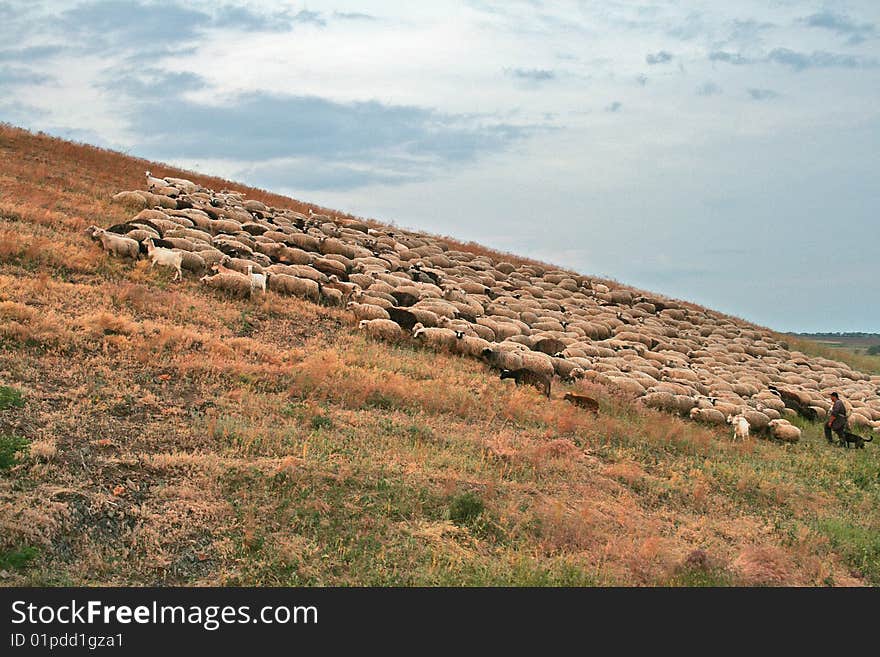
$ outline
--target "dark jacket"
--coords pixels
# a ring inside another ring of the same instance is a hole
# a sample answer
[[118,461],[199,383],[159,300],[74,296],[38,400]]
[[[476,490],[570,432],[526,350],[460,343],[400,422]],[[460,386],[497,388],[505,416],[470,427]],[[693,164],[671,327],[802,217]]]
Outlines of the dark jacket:
[[829,413],[829,416],[834,416],[830,426],[835,431],[843,431],[847,426],[847,415],[845,406],[842,401],[838,399],[834,403]]

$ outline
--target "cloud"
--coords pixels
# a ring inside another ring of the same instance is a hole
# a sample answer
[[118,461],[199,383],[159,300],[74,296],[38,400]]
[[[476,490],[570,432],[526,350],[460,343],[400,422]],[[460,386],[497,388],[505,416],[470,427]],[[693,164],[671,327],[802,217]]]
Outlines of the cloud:
[[237,173],[237,177],[248,180],[251,184],[268,189],[281,190],[285,189],[327,191],[349,190],[374,185],[397,185],[416,182],[424,182],[428,177],[425,171],[383,169],[379,167],[358,165],[351,163],[335,163],[307,158],[270,160],[249,166]]
[[878,64],[876,59],[857,56],[832,53],[821,51],[816,51],[809,55],[784,48],[777,48],[769,53],[766,60],[789,66],[798,72],[810,68],[829,68],[833,67],[844,68],[875,68]]
[[856,23],[847,16],[826,10],[822,12],[810,15],[801,21],[808,26],[829,30],[841,35],[849,37],[847,43],[856,45],[876,35],[876,26],[871,23]]
[[326,21],[319,12],[315,12],[303,9],[292,18],[294,22],[305,24],[312,24],[321,27],[326,27]]
[[623,105],[620,101],[615,101],[605,107],[605,110],[612,113],[616,113],[621,110]]
[[722,91],[720,87],[711,81],[707,81],[700,85],[696,90],[697,95],[705,97],[720,94]]
[[643,74],[639,74],[636,78],[636,82],[642,87],[646,86],[646,85],[648,81],[648,77],[647,76]]
[[32,62],[41,60],[63,52],[65,48],[61,46],[53,45],[46,45],[44,46],[37,46],[15,49],[0,50],[0,61]]
[[533,82],[541,82],[555,79],[556,75],[552,70],[540,69],[518,69],[507,70],[506,72],[513,77],[522,80]]
[[151,98],[166,98],[176,96],[188,91],[193,91],[204,88],[206,84],[205,80],[196,74],[189,72],[172,72],[156,68],[133,68],[122,72],[118,72],[101,82],[96,86],[118,93],[124,93],[129,96],[138,99]]
[[378,19],[376,17],[368,14],[356,12],[340,12],[336,11],[333,15],[335,19],[336,18],[343,20],[358,20],[373,21]]
[[787,48],[776,48],[764,57],[758,58],[747,58],[740,54],[723,51],[713,51],[708,56],[709,61],[717,61],[737,65],[751,65],[759,63],[774,63],[787,66],[798,72],[813,68],[848,68],[852,69],[867,68],[877,68],[878,60],[874,58],[820,51],[815,51],[809,54],[795,51]]
[[379,171],[371,178],[391,182],[427,175],[437,168],[474,161],[485,154],[499,152],[531,133],[534,128],[488,121],[485,117],[444,114],[431,109],[409,106],[391,106],[373,102],[342,104],[319,98],[254,92],[241,95],[222,105],[204,105],[179,97],[140,103],[131,114],[132,131],[147,136],[136,148],[149,156],[164,159],[191,159],[213,158],[252,162],[273,159],[305,158],[335,172],[335,181],[347,177],[350,184],[370,178],[367,168]]
[[0,88],[8,85],[41,84],[54,79],[49,76],[21,68],[5,66],[0,68]]
[[779,97],[778,93],[769,89],[749,88],[748,93],[753,100],[770,100]]
[[735,65],[744,65],[754,63],[754,60],[748,59],[737,53],[732,53],[724,51],[714,51],[709,54],[708,59],[711,61],[718,61]]
[[258,14],[244,7],[227,5],[219,9],[213,17],[211,26],[236,28],[245,31],[274,32],[288,31],[291,27],[292,20],[286,12],[279,12],[272,14]]
[[94,0],[76,6],[62,13],[54,22],[54,26],[67,35],[71,35],[81,43],[90,44],[84,48],[89,53],[114,48],[141,48],[146,46],[162,53],[161,47],[171,43],[175,49],[186,48],[206,30],[213,28],[236,29],[247,32],[273,32],[290,30],[293,22],[311,22],[319,20],[316,14],[304,10],[292,17],[286,12],[267,14],[257,13],[243,6],[225,5],[217,9],[213,13],[168,2],[159,4],[125,0]]
[[646,54],[645,60],[648,65],[653,65],[665,63],[669,62],[673,59],[673,55],[665,50],[662,50],[656,53],[652,54]]

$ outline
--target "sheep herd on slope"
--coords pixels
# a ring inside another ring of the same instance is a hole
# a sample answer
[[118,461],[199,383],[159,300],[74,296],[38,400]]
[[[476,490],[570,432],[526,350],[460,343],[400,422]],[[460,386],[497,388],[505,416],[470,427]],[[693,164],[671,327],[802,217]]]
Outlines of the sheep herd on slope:
[[[127,222],[104,229],[91,225],[86,232],[111,254],[126,259],[150,258],[151,264],[174,268],[176,280],[188,273],[198,276],[203,285],[246,299],[270,292],[348,308],[370,338],[393,341],[409,339],[427,346],[479,359],[500,371],[500,377],[536,387],[550,398],[553,381],[590,380],[654,408],[706,423],[732,425],[734,438],[745,438],[751,432],[797,442],[801,431],[788,420],[795,416],[822,421],[831,407],[827,394],[836,389],[849,407],[852,429],[880,431],[880,376],[869,376],[842,363],[793,351],[770,331],[710,310],[698,309],[659,295],[648,295],[622,286],[604,284],[575,272],[507,261],[456,249],[440,238],[387,226],[378,227],[356,220],[269,206],[228,189],[217,192],[177,177],[155,178],[147,172],[147,190],[122,191],[112,199],[141,210]],[[596,411],[595,400],[577,402],[571,392],[566,398]]]

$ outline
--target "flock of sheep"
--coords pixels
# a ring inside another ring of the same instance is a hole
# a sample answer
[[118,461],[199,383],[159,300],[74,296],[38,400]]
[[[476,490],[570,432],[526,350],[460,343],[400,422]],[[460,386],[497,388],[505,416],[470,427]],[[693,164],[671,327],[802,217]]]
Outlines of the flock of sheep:
[[573,272],[511,262],[454,249],[442,239],[391,227],[376,227],[360,221],[273,207],[231,191],[214,192],[182,178],[155,178],[147,171],[147,190],[119,192],[113,199],[142,209],[127,222],[106,229],[90,226],[87,233],[112,254],[131,259],[147,257],[156,265],[172,267],[178,279],[186,272],[198,275],[203,284],[242,298],[274,292],[348,308],[371,338],[393,341],[405,339],[485,361],[518,384],[533,385],[550,397],[553,382],[586,379],[635,398],[645,405],[707,423],[733,425],[735,437],[746,437],[750,431],[786,441],[798,441],[801,431],[788,421],[793,415],[821,421],[831,407],[827,394],[836,389],[847,404],[852,429],[880,431],[880,378],[852,370],[846,364],[793,351],[769,331],[710,310],[698,309],[668,298],[601,283]]

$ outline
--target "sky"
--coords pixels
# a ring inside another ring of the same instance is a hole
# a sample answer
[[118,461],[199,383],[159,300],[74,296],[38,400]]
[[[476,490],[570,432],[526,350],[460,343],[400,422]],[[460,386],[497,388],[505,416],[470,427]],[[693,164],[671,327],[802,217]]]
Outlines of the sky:
[[0,121],[225,178],[359,216],[484,245],[703,305],[781,331],[880,332],[880,1],[828,1],[790,0],[595,2],[516,0],[501,2],[280,1],[0,0]]

